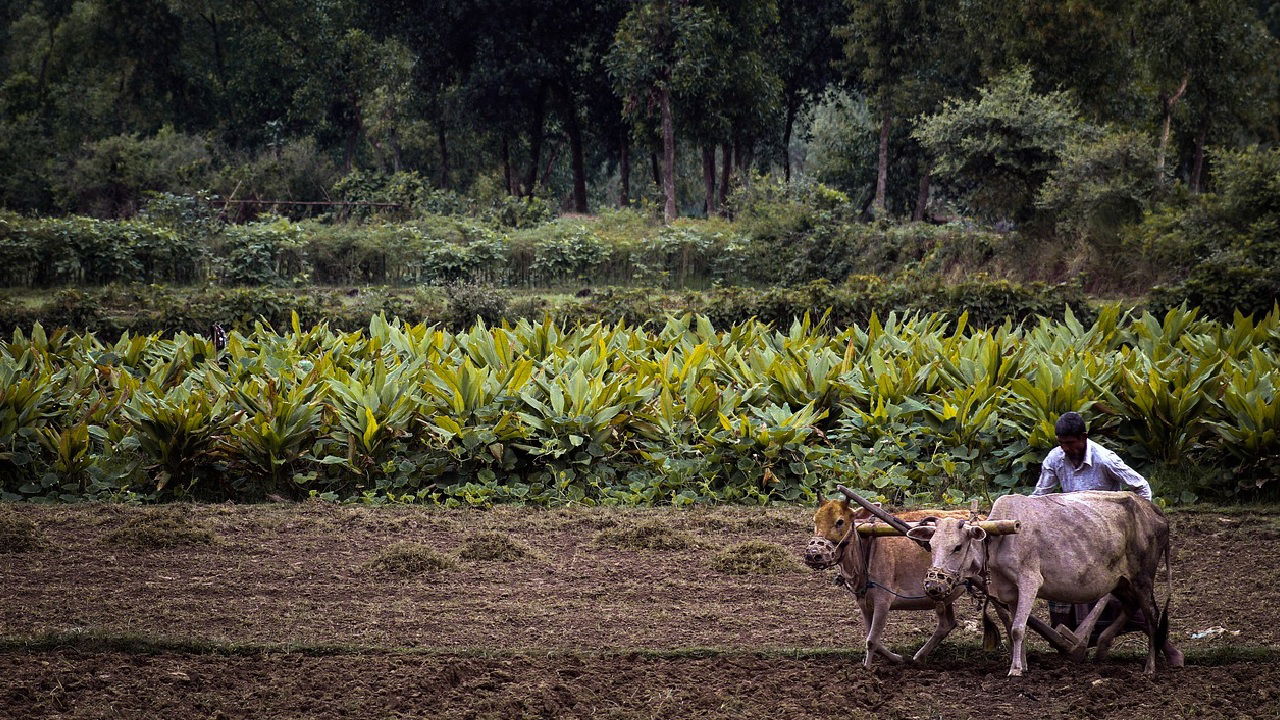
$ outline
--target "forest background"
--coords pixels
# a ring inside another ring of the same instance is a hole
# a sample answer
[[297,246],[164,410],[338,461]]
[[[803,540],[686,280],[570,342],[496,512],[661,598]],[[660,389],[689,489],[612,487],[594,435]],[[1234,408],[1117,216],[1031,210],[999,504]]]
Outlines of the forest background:
[[1031,484],[1059,412],[1078,409],[1154,478],[1162,497],[1253,498],[1273,491],[1280,467],[1277,346],[1280,341],[1280,3],[1236,0],[1023,3],[895,0],[302,2],[298,0],[48,0],[6,3],[0,16],[0,332],[0,498],[353,496],[477,504],[509,499],[632,503],[812,499],[836,478],[896,500],[963,502]]
[[[1069,282],[1091,294],[1162,308],[1186,301],[1216,316],[1269,310],[1276,296],[1280,110],[1280,4],[1262,0],[1027,3],[828,0],[520,2],[80,1],[9,2],[0,15],[0,205],[0,253],[9,287],[157,284],[402,286],[467,282],[510,287],[800,285],[818,280],[866,289],[870,275],[892,282],[928,282],[933,302],[956,281]],[[2,301],[10,324],[58,314],[45,292]],[[139,303],[131,297],[62,295],[63,321],[93,315],[95,303]],[[384,206],[268,204],[264,201],[389,203]],[[429,304],[404,294],[373,303]]]

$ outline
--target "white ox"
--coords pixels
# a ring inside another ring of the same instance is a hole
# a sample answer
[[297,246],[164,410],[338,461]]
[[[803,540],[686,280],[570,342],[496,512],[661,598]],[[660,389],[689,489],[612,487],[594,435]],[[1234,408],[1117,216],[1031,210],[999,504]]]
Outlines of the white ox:
[[[1155,577],[1161,557],[1169,554],[1169,527],[1164,514],[1149,501],[1128,492],[1088,491],[1030,497],[1013,494],[996,499],[989,520],[1019,520],[1022,524],[1018,534],[993,536],[961,519],[940,517],[935,524],[912,528],[909,537],[929,541],[933,561],[924,583],[926,593],[936,597],[949,597],[962,579],[986,583],[990,596],[1012,610],[1012,616],[997,605],[1011,637],[1012,664],[1008,675],[1021,676],[1027,665],[1024,637],[1035,597],[1066,603],[1092,603],[1110,593],[1120,601],[1123,611],[1098,640],[1101,655],[1134,612],[1140,609],[1147,620],[1149,651],[1144,672],[1154,673],[1157,651],[1163,649],[1173,665],[1179,662],[1167,644],[1168,618],[1157,607],[1154,591]],[[1087,639],[1104,603],[1099,604],[1076,632]]]

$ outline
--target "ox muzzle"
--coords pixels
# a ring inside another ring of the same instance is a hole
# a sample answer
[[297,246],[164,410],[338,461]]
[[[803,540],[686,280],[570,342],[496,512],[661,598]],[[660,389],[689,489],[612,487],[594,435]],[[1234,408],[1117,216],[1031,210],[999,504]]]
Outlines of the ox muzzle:
[[839,560],[839,554],[837,544],[825,538],[819,537],[813,537],[809,542],[805,550],[803,558],[806,565],[815,570],[822,570],[834,566]]
[[960,580],[959,573],[950,572],[938,567],[934,566],[928,569],[924,577],[923,588],[926,594],[932,599],[941,600],[950,596],[954,591]]

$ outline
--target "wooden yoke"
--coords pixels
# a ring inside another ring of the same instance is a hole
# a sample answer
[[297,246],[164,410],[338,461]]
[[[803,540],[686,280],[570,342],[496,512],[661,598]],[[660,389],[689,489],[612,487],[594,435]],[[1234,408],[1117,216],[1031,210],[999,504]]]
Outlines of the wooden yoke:
[[[889,536],[906,536],[910,529],[920,524],[919,522],[905,522],[865,499],[853,491],[842,485],[837,485],[836,489],[850,499],[857,503],[873,515],[889,525],[888,527],[873,523],[858,523],[856,527],[860,535]],[[1005,535],[1018,533],[1022,523],[1017,520],[983,520],[969,523],[980,527],[990,535]],[[928,548],[928,543],[916,541],[924,547]]]
[[[1006,535],[1019,533],[1021,522],[1017,520],[984,520],[968,523],[972,525],[980,527],[990,535]],[[881,537],[886,536],[900,536],[905,534],[894,527],[877,522],[863,522],[855,524],[857,531],[860,535]],[[917,522],[904,522],[908,530],[921,524]]]

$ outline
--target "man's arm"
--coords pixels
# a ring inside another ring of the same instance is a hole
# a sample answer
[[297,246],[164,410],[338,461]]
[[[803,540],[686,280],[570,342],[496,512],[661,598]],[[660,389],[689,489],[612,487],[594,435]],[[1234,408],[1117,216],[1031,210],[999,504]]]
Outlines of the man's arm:
[[1147,500],[1152,500],[1153,496],[1152,490],[1148,482],[1143,476],[1132,469],[1115,453],[1108,451],[1105,455],[1104,470],[1112,479],[1127,486]]
[[1030,495],[1037,496],[1049,494],[1059,487],[1060,481],[1048,457],[1043,464],[1039,480],[1035,489]]

